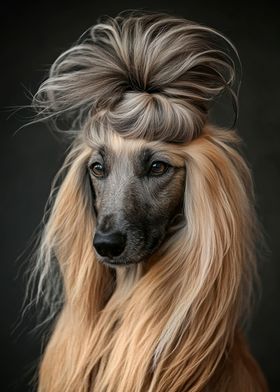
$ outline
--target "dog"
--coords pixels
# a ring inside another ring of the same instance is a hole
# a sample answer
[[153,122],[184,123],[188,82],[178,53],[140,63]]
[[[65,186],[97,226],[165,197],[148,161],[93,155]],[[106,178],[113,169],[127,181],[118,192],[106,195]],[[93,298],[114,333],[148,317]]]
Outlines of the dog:
[[252,288],[256,277],[256,243],[261,236],[254,204],[254,192],[251,171],[241,151],[242,141],[235,128],[228,129],[212,124],[209,119],[211,104],[224,92],[230,96],[237,114],[238,74],[239,58],[236,48],[224,35],[211,28],[162,12],[130,10],[121,12],[116,17],[102,16],[75,45],[58,57],[32,101],[40,119],[51,119],[55,127],[71,137],[72,142],[64,163],[54,182],[32,276],[37,282],[37,303],[42,296],[50,307],[54,323],[39,366],[38,392],[199,392],[267,392],[266,381],[246,342],[243,322],[251,306]]

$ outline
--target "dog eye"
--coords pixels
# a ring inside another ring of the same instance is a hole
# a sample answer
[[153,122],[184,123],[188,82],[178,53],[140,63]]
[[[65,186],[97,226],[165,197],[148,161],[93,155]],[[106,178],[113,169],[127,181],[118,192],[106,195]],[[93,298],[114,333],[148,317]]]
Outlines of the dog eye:
[[166,162],[158,161],[154,161],[151,165],[149,173],[151,175],[159,176],[165,173],[167,170],[169,166]]
[[104,167],[101,163],[97,162],[95,162],[91,164],[89,168],[91,172],[95,177],[99,177],[99,178],[104,176],[104,171],[105,173]]

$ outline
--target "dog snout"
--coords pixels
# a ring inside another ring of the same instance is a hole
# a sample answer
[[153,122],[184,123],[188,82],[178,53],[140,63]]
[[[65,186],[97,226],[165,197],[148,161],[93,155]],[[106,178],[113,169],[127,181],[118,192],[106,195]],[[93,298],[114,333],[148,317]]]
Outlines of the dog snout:
[[104,232],[97,231],[94,237],[93,243],[96,250],[99,255],[103,257],[107,257],[111,258],[119,256],[123,251],[125,247],[126,243],[126,235],[119,231],[113,231],[104,233]]

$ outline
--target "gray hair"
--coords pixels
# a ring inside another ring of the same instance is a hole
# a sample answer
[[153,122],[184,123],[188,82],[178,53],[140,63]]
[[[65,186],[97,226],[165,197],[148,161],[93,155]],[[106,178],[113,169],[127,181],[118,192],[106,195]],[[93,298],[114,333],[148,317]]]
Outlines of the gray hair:
[[129,10],[121,12],[115,17],[105,16],[98,18],[98,23],[90,28],[73,47],[61,54],[51,67],[48,78],[42,84],[33,99],[33,103],[38,112],[39,118],[51,118],[55,120],[56,127],[59,128],[57,120],[63,118],[69,131],[75,134],[82,129],[87,133],[103,130],[110,128],[128,137],[175,142],[187,142],[198,136],[206,122],[211,101],[225,91],[229,92],[237,116],[237,98],[238,82],[236,76],[236,64],[240,64],[238,54],[234,46],[224,35],[213,29],[182,18],[161,12]]

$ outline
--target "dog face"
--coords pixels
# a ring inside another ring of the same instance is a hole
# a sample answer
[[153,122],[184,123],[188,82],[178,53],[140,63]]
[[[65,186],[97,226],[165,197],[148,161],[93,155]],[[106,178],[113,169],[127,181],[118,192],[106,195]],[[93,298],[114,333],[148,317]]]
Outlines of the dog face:
[[157,249],[163,241],[168,231],[182,216],[182,205],[185,183],[185,161],[165,143],[147,142],[140,140],[125,139],[116,135],[109,140],[97,144],[88,162],[88,169],[91,181],[96,219],[96,229],[93,242],[98,258],[102,262],[111,266],[126,265],[143,261]]

